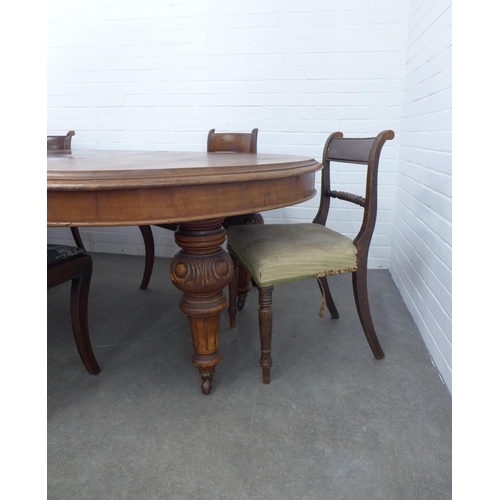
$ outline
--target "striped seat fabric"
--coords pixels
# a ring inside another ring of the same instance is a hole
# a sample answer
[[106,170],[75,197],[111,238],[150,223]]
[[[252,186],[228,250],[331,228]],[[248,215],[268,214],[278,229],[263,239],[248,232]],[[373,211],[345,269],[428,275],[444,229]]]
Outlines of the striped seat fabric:
[[357,267],[357,250],[352,240],[345,236],[320,224],[305,223],[303,224],[274,224],[247,226],[233,226],[227,229],[228,248],[238,259],[250,273],[258,286],[263,287],[288,282],[355,271]]

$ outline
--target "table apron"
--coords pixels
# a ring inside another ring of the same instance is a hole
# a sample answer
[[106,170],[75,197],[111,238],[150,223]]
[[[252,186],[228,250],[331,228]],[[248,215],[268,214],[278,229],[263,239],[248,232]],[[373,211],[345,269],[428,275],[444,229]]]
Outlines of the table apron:
[[47,225],[55,227],[60,226],[110,226],[145,225],[202,220],[269,210],[297,204],[312,198],[317,193],[314,187],[315,173],[311,172],[287,178],[259,180],[240,183],[205,184],[126,189],[100,190],[47,190]]

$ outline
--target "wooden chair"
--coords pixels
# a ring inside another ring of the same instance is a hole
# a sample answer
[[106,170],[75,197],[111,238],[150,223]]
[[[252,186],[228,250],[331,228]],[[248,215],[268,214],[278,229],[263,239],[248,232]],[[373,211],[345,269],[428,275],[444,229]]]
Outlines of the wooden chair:
[[80,248],[70,246],[47,244],[47,290],[71,280],[71,319],[74,339],[80,356],[88,372],[93,375],[97,375],[101,370],[95,358],[90,340],[88,326],[88,299],[92,270],[92,260],[90,255]]
[[[234,153],[257,153],[257,141],[258,129],[254,128],[251,133],[215,133],[215,129],[211,129],[208,134],[207,141],[207,152]],[[153,268],[154,260],[154,239],[150,225],[140,227],[145,247],[145,265],[142,282],[139,288],[144,289],[148,287]],[[232,225],[239,224],[263,224],[263,217],[259,213],[230,217],[226,218],[223,225],[226,229]],[[252,286],[250,278],[243,269],[240,282],[240,289],[241,297],[238,304],[240,308],[243,306],[246,295]],[[178,224],[160,224],[154,226],[173,231],[177,229]]]
[[[75,134],[75,131],[70,131],[64,136],[47,136],[47,152],[52,154],[57,153],[71,153],[71,142],[72,138]],[[77,246],[85,251],[85,248],[83,244],[79,230],[77,227],[70,227],[75,242]]]
[[[367,340],[376,359],[384,359],[384,354],[375,331],[369,307],[367,288],[367,263],[369,248],[375,225],[377,212],[377,185],[379,158],[385,141],[394,139],[393,130],[385,130],[373,138],[344,138],[341,132],[332,133],[326,142],[323,154],[323,165],[319,211],[312,223],[233,226],[227,230],[228,251],[232,255],[236,270],[242,265],[252,277],[259,289],[259,324],[261,348],[261,364],[264,384],[270,383],[272,323],[272,292],[276,284],[312,278],[317,278],[324,297],[322,308],[326,305],[332,317],[336,319],[340,316],[331,296],[326,277],[343,273],[352,273],[353,290],[358,314]],[[360,230],[353,240],[325,226],[332,197],[362,206],[364,212]],[[330,180],[330,162],[363,164],[367,166],[366,189],[364,197],[331,189]],[[229,310],[231,326],[235,326],[237,310],[236,301],[237,283],[235,277],[230,285],[230,299]]]

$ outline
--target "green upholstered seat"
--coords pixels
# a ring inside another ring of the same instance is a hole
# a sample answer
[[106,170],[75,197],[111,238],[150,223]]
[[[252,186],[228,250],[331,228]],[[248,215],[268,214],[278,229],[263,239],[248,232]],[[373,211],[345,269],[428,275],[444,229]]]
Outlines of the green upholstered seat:
[[264,287],[286,282],[356,271],[357,265],[357,250],[352,240],[345,236],[320,224],[310,223],[301,224],[275,224],[244,226],[233,226],[227,229],[227,240],[229,252],[235,255],[251,275],[259,287]]

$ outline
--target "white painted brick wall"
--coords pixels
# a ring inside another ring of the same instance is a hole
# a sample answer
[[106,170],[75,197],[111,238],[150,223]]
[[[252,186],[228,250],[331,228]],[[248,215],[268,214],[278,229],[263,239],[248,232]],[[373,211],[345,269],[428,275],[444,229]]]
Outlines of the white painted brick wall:
[[437,366],[451,392],[452,385],[452,325],[451,296],[452,292],[451,183],[451,0],[410,0],[410,16],[402,124],[400,138],[400,160],[395,201],[391,264],[390,270]]
[[[279,152],[312,156],[320,160],[324,144],[330,133],[339,130],[352,135],[370,136],[389,128],[395,130],[397,138],[384,149],[380,178],[380,212],[369,263],[370,267],[389,268],[391,227],[396,177],[408,17],[408,1],[384,0],[375,3],[368,0],[353,0],[348,3],[334,0],[297,1],[187,0],[181,2],[114,0],[75,2],[48,0],[48,134],[59,134],[74,129],[73,149],[205,150],[208,129],[244,131],[259,127],[259,152]],[[80,229],[84,241],[91,251],[136,254],[145,253],[138,227]],[[318,207],[318,198],[301,205],[263,213],[267,223],[311,221]],[[345,203],[337,203],[329,224],[354,237],[360,212]],[[171,256],[178,250],[170,232],[154,228],[157,256]],[[333,175],[336,179],[361,195],[360,176],[345,169]],[[72,242],[70,230],[49,228],[48,239],[54,242]]]

